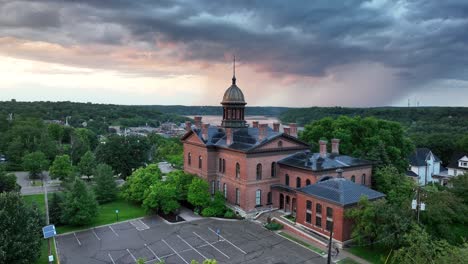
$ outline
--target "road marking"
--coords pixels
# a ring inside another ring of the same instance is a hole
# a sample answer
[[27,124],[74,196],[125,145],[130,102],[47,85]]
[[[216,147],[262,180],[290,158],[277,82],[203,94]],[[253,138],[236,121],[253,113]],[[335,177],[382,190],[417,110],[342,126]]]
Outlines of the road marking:
[[133,254],[132,254],[128,248],[126,249],[127,251],[131,256],[136,263],[137,261],[137,260]]
[[163,239],[161,241],[164,243],[176,254],[187,264],[190,264],[176,251]]
[[151,228],[148,226],[140,220],[133,220],[135,221],[130,221],[130,224],[135,227],[138,231],[142,231]]
[[92,231],[97,239],[100,241],[101,240],[93,228]]
[[205,256],[192,246],[185,240],[179,235],[176,236],[183,241],[185,243],[191,248],[204,258],[205,260],[207,259],[209,259]]
[[112,227],[112,226],[109,225],[109,227],[112,231],[117,237],[119,236],[116,232]]
[[145,229],[149,229],[151,228],[140,219],[138,221],[140,222]]
[[225,238],[221,235],[216,232],[209,227],[207,228],[214,233],[227,242],[240,251],[245,254],[247,254],[246,252],[237,246],[235,245],[231,242]]
[[75,231],[74,234],[73,232],[74,236],[76,239],[79,245],[81,246],[81,242],[80,241],[77,237]]
[[[230,259],[230,257],[217,248],[213,245],[214,243],[212,244],[210,243],[199,235],[197,233],[193,232],[194,234],[208,245],[212,247],[220,253],[224,255],[226,258]],[[216,240],[215,244],[217,242]]]
[[113,264],[115,264],[115,262],[112,257],[110,253],[108,253],[108,255],[111,260]]
[[149,248],[147,244],[144,244],[147,249],[157,258],[160,263],[161,261],[161,260],[150,247]]

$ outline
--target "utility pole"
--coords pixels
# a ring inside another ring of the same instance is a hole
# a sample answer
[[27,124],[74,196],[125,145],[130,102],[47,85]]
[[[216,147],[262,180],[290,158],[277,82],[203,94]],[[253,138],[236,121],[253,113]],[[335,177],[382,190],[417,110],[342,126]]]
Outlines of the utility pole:
[[417,220],[417,221],[419,225],[420,219],[420,211],[425,211],[425,203],[421,202],[421,187],[419,184],[416,190],[416,199],[413,199],[412,202],[412,209],[415,210],[416,210]]
[[332,221],[331,223],[331,227],[328,246],[328,251],[327,264],[331,264],[331,254],[332,242],[334,225]]
[[[44,191],[45,206],[46,220],[46,225],[47,227],[50,223],[49,215],[48,202],[48,198],[46,182],[44,182],[44,177],[42,177],[42,183]],[[51,238],[48,238],[48,256],[50,256],[52,255],[51,250]],[[48,263],[53,263],[51,262],[50,262]]]

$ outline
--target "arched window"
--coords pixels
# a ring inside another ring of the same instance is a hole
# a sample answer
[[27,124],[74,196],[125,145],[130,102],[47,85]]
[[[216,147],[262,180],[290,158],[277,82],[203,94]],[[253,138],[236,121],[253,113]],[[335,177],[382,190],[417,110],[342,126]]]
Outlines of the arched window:
[[285,176],[285,185],[289,186],[289,176],[287,173]]
[[256,180],[261,180],[262,178],[262,166],[259,162],[259,164],[257,164],[256,169]]
[[355,175],[352,175],[351,180],[353,182],[355,182]]
[[272,203],[272,193],[270,192],[268,192],[267,197],[267,205],[273,204]]
[[219,172],[222,172],[222,160],[223,159],[219,158],[219,162],[218,167]]
[[300,177],[297,177],[296,180],[296,188],[301,188],[301,181]]
[[191,166],[191,154],[189,151],[188,156],[188,165]]
[[240,205],[240,191],[237,187],[236,190],[236,203],[235,201],[236,205]]
[[306,182],[306,186],[310,185],[311,183],[310,179],[307,179]]
[[202,157],[200,154],[198,162],[199,164],[198,165],[199,169],[202,169]]
[[222,172],[225,173],[226,166],[225,159],[223,159],[222,162]]
[[280,139],[280,141],[278,141],[278,147],[281,148],[283,147],[283,143]]
[[256,190],[255,196],[256,200],[255,199],[256,203],[256,206],[261,206],[261,190]]
[[240,164],[238,163],[236,163],[236,178],[240,178]]
[[361,184],[364,185],[366,184],[366,174],[362,174],[361,179]]
[[223,185],[223,191],[225,199],[227,199],[227,185],[225,182]]
[[271,177],[276,177],[276,162],[272,162],[271,167]]

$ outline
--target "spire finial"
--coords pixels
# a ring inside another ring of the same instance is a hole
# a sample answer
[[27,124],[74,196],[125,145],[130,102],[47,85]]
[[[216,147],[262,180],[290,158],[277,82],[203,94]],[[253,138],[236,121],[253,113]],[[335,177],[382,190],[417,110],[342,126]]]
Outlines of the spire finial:
[[233,73],[232,84],[236,84],[235,69],[235,55],[233,55]]

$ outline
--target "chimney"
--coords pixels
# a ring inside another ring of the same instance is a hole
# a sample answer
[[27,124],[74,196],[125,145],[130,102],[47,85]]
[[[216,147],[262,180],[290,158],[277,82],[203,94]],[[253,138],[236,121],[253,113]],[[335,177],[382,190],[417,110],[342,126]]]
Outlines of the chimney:
[[344,170],[340,168],[339,167],[336,171],[337,175],[337,178],[343,178],[343,175],[342,174]]
[[335,154],[339,154],[339,146],[340,140],[335,138],[336,139],[332,139],[331,141],[332,145],[332,149],[331,153]]
[[291,123],[289,124],[290,128],[290,135],[294,137],[297,137],[297,124],[295,123]]
[[284,134],[290,135],[290,128],[288,127],[284,127]]
[[202,124],[202,136],[204,140],[207,140],[208,138],[208,130],[210,126],[210,124]]
[[196,128],[201,128],[202,118],[201,116],[195,116],[194,119],[195,120],[195,124]]
[[187,132],[191,130],[191,122],[190,121],[186,121],[185,124],[185,128]]
[[280,125],[281,124],[276,122],[274,123],[273,124],[273,128],[274,132],[279,132]]
[[232,144],[233,142],[233,133],[232,128],[227,128],[225,129],[226,137],[226,143],[228,146]]
[[259,121],[253,121],[252,124],[253,128],[258,128],[259,126]]
[[324,158],[325,156],[326,158],[327,150],[327,141],[325,140],[319,140],[320,157]]
[[268,124],[260,124],[259,127],[259,137],[258,135],[259,141],[263,141],[267,136]]

